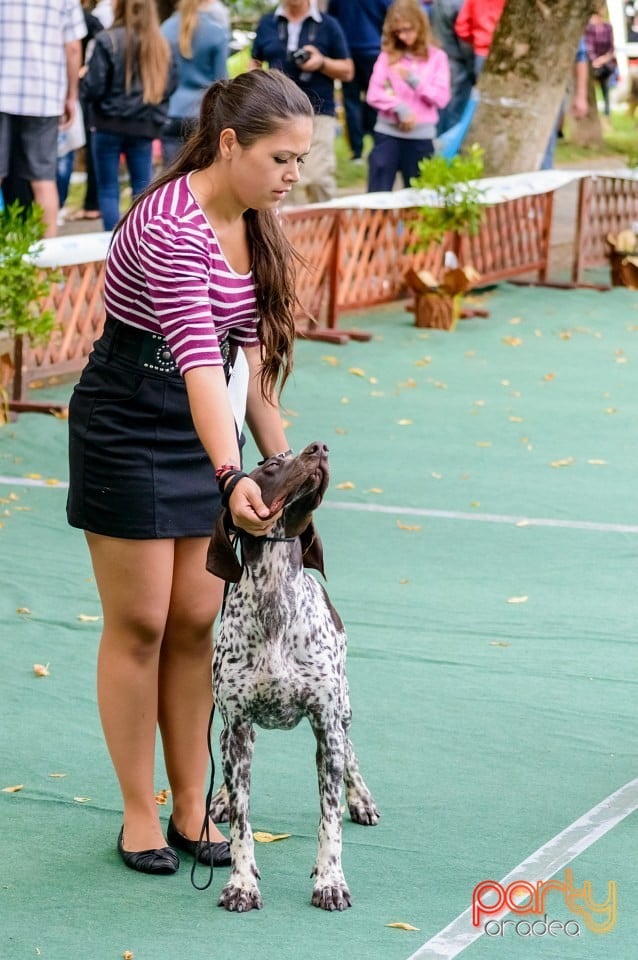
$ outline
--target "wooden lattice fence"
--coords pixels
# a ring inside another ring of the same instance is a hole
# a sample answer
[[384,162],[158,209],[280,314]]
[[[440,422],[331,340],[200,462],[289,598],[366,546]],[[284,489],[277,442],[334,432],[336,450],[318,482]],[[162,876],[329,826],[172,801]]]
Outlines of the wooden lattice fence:
[[590,176],[580,180],[572,273],[572,283],[579,284],[583,283],[584,271],[588,268],[603,265],[608,261],[609,247],[606,239],[609,233],[615,234],[624,229],[630,229],[638,219],[638,181],[614,176]]
[[[418,271],[427,269],[436,276],[442,265],[444,250],[452,247],[453,239],[415,252],[417,208],[379,210],[354,208],[308,207],[284,212],[282,220],[288,235],[303,261],[298,270],[298,294],[301,306],[298,323],[298,333],[342,341],[351,336],[366,336],[359,331],[339,331],[338,318],[342,311],[396,300],[406,295],[405,274],[411,268]],[[41,306],[55,310],[58,322],[56,331],[45,345],[33,347],[24,342],[18,345],[12,396],[15,401],[23,400],[26,387],[35,380],[80,372],[104,322],[103,282],[104,264],[100,260],[60,267],[63,277]],[[462,237],[453,245],[458,249],[462,265],[472,264],[479,273],[481,284],[489,284],[505,278],[535,271],[543,281],[548,263],[553,192],[510,200],[487,207],[481,229],[477,237]],[[622,218],[619,210],[614,225]]]

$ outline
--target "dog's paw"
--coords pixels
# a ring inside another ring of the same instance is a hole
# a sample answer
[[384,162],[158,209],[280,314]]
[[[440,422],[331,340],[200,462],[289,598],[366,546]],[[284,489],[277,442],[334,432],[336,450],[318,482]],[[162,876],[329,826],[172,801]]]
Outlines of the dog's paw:
[[313,891],[311,901],[313,906],[329,911],[342,911],[352,906],[352,901],[350,891],[345,883],[339,884],[320,886],[316,885]]
[[257,885],[244,886],[238,885],[229,880],[223,889],[218,902],[218,905],[230,911],[239,912],[245,912],[255,909],[261,909],[263,906],[263,900]]
[[353,822],[363,825],[376,825],[379,821],[380,817],[380,813],[371,795],[365,797],[359,796],[348,799],[348,805],[350,816]]
[[226,786],[222,785],[212,798],[210,805],[209,811],[211,819],[216,823],[226,823],[229,819],[229,801],[228,792]]

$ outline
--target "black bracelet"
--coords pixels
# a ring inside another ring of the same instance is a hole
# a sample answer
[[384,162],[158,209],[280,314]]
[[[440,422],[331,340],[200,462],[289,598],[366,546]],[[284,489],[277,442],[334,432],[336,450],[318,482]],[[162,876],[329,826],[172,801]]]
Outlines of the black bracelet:
[[263,459],[259,461],[257,465],[260,466],[267,462],[268,460],[273,459],[284,459],[288,457],[293,455],[292,448],[282,452]]
[[224,480],[221,499],[222,507],[227,508],[229,507],[230,496],[239,482],[239,481],[248,476],[245,472],[239,470],[229,475],[225,475]]

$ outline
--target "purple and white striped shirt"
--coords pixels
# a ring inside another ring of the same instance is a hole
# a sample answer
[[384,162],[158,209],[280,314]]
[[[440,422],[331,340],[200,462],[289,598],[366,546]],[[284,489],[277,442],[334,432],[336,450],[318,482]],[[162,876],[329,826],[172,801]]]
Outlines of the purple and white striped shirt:
[[217,366],[223,363],[218,343],[227,336],[233,343],[243,347],[258,346],[257,326],[258,314],[252,273],[240,274],[233,271],[224,256],[211,226],[189,187],[187,174],[157,189],[137,205],[114,236],[107,257],[105,275],[105,306],[108,315],[140,329],[162,334],[166,339],[181,373],[198,366]]

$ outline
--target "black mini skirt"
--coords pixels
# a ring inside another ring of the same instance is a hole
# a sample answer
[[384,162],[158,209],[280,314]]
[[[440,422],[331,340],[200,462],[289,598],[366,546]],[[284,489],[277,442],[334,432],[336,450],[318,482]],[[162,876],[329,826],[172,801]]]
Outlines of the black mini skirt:
[[210,536],[221,504],[213,466],[194,429],[185,385],[164,338],[131,327],[113,319],[107,319],[102,336],[97,340],[69,403],[69,488],[67,514],[69,525],[99,534],[126,539],[151,539]]

